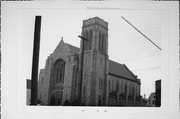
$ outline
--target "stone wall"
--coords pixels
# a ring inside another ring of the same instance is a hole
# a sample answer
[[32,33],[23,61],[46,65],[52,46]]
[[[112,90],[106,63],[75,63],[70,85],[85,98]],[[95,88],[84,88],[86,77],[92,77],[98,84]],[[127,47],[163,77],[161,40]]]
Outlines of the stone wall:
[[[134,103],[135,97],[140,95],[138,82],[132,81],[119,77],[111,75],[109,75],[108,82],[108,87],[107,85],[108,91],[109,96],[108,94],[109,101],[108,104],[110,105],[122,105],[122,102],[128,102],[124,104],[127,105],[131,105],[131,107]],[[116,99],[116,104],[115,103],[114,99],[115,101]]]

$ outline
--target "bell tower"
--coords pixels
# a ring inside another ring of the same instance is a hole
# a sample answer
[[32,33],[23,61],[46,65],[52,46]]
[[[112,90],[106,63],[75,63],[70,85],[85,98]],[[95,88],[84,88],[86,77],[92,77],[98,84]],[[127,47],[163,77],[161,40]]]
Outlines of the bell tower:
[[[104,54],[108,54],[108,23],[98,17],[93,17],[95,18],[89,18],[88,20],[84,20],[83,22],[82,33],[81,35],[89,40],[90,41],[85,41],[84,45],[84,49],[85,51],[92,50],[97,51]],[[81,51],[82,49],[82,40],[81,42]]]
[[[98,105],[105,105],[106,103],[106,90],[107,86],[108,64],[108,23],[98,17],[94,17],[83,21],[82,31],[81,35],[87,39],[88,39],[88,41],[84,40],[84,52],[83,71],[82,83],[81,92],[81,103],[84,105],[89,105],[93,106]],[[82,40],[81,42],[81,46],[80,48],[82,52]]]

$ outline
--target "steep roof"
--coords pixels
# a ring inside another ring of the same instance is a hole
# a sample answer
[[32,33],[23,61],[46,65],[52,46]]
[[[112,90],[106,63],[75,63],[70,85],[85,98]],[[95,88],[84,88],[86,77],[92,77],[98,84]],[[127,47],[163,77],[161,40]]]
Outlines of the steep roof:
[[121,64],[111,60],[109,60],[109,68],[108,73],[114,75],[119,76],[123,78],[128,78],[129,79],[136,80],[136,79],[135,75],[131,72],[125,64]]
[[79,48],[76,47],[67,43],[65,43],[67,46],[71,51],[72,52],[77,52],[75,53],[79,52]]
[[[125,64],[121,64],[111,60],[109,60],[109,68],[108,72],[111,76],[112,75],[124,78],[131,80],[137,80],[136,76],[131,72]],[[76,47],[67,43],[65,43],[70,50],[70,51],[76,53],[74,52],[78,53],[79,52],[79,48]]]
[[69,53],[71,51],[64,41],[63,42],[63,38],[58,44],[53,52],[53,54],[56,52],[58,52],[62,46],[66,46],[65,47]]

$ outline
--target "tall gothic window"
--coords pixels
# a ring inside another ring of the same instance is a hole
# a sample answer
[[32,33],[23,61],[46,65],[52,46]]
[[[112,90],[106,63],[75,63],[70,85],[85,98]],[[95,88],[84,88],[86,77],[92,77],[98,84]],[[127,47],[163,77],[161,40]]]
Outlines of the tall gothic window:
[[99,50],[100,52],[105,53],[106,49],[106,45],[105,40],[106,42],[105,38],[105,34],[100,32],[99,33]]
[[[87,45],[88,47],[88,43],[85,39],[84,41],[84,48],[85,52],[88,48]],[[86,31],[83,36],[88,39],[88,32]]]
[[60,59],[55,63],[54,68],[55,79],[54,77],[55,80],[55,83],[63,83],[64,81],[64,76],[65,68],[65,64],[64,60]]
[[92,48],[92,38],[93,32],[94,31],[90,30],[88,40],[88,50],[91,50]]
[[87,50],[91,50],[92,48],[92,42],[93,30],[89,30],[91,31],[86,31],[83,36],[87,39],[89,40],[87,41],[86,39],[84,42],[84,50],[86,51]]
[[102,52],[105,53],[106,49],[106,47],[105,44],[106,46],[105,41],[106,41],[105,38],[105,34],[102,34]]
[[99,34],[99,51],[102,52],[102,37],[101,39],[102,36],[100,31]]

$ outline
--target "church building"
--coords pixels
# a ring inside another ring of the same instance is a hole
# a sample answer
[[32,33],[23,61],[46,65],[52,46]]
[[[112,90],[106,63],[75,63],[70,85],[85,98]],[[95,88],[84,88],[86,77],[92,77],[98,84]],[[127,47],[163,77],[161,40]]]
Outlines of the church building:
[[[42,105],[62,105],[79,106],[77,105],[86,106],[140,106],[142,101],[142,97],[140,95],[140,80],[125,64],[121,64],[116,62],[109,59],[108,52],[108,23],[102,19],[98,17],[94,17],[83,21],[82,31],[81,36],[89,40],[84,40],[84,51],[82,48],[83,42],[81,38],[81,43],[80,48],[71,45],[66,43],[62,40],[59,43],[53,53],[48,56],[44,69],[41,69],[39,74],[38,91],[38,99]],[[83,61],[81,61],[82,49],[84,53],[83,57]],[[80,76],[82,72],[82,77]]]

